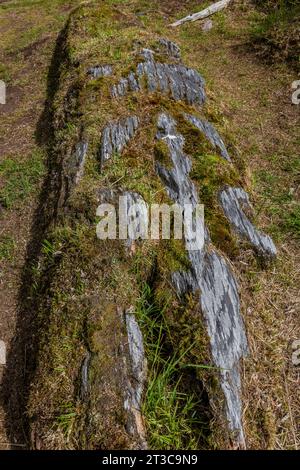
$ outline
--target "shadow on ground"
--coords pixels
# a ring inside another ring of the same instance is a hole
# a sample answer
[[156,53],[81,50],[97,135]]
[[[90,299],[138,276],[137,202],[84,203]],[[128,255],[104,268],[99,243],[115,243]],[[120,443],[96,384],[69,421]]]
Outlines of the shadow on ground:
[[[30,385],[34,378],[39,348],[39,331],[37,314],[39,310],[40,295],[38,298],[32,295],[33,269],[39,259],[45,234],[50,223],[56,216],[59,188],[59,182],[56,176],[59,173],[52,149],[53,144],[54,130],[52,125],[53,119],[53,101],[59,85],[59,66],[63,58],[66,27],[58,37],[49,69],[47,81],[47,97],[44,108],[38,122],[35,135],[37,144],[47,149],[47,173],[39,195],[37,208],[34,214],[30,232],[30,240],[27,245],[25,263],[22,271],[21,282],[18,295],[18,313],[15,336],[7,358],[6,368],[3,375],[2,388],[0,399],[2,401],[5,412],[5,426],[12,449],[24,449],[24,444],[29,449],[31,440],[29,423],[26,415]],[[43,324],[43,328],[47,328],[47,325]]]

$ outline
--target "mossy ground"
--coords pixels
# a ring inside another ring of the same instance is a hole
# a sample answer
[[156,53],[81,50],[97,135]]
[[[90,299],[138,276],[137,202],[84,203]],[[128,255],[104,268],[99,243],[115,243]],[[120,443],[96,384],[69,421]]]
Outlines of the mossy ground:
[[257,53],[267,61],[288,61],[294,67],[296,71],[300,72],[300,32],[299,28],[300,14],[300,8],[298,0],[276,0],[274,1],[256,2],[260,8],[260,12],[253,18],[253,30],[252,32]]

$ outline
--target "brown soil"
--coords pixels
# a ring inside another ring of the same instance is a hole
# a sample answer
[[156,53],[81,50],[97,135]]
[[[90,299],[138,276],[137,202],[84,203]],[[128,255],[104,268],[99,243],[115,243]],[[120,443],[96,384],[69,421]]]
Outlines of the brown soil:
[[[52,17],[44,17],[42,8],[28,8],[24,10],[21,5],[12,9],[8,8],[1,11],[1,30],[0,53],[1,62],[9,72],[10,77],[7,83],[7,103],[0,106],[0,163],[9,158],[23,161],[30,158],[37,147],[37,124],[43,111],[47,86],[47,73],[56,39],[63,24],[63,18],[52,24]],[[35,228],[34,215],[39,202],[39,193],[43,183],[41,180],[32,194],[9,209],[0,208],[0,236],[9,236],[14,240],[15,246],[12,259],[0,259],[0,339],[5,342],[7,350],[7,366],[0,365],[0,445],[0,449],[23,449],[27,446],[22,405],[24,401],[24,384],[26,355],[31,346],[20,338],[28,338],[24,329],[30,330],[30,312],[21,322],[19,316],[25,313],[21,309],[26,293],[24,282],[26,278],[25,264],[32,249],[29,243],[33,237]],[[50,31],[47,35],[41,34],[39,38],[24,45],[24,38],[30,28],[35,28],[38,21],[45,25],[45,31]],[[62,6],[53,7],[53,18],[64,13],[66,18],[71,6],[69,1]],[[0,171],[0,189],[5,184]],[[14,37],[11,41],[9,31],[14,30]]]

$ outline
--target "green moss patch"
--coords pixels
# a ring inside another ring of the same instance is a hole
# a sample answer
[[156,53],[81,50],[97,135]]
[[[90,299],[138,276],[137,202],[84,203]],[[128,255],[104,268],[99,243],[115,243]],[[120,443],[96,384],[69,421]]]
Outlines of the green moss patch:
[[221,157],[214,154],[201,154],[199,155],[194,155],[193,166],[191,173],[191,177],[195,180],[198,188],[200,201],[204,204],[205,219],[211,235],[212,241],[216,246],[224,251],[230,256],[235,256],[237,253],[237,242],[228,222],[224,215],[219,203],[218,197],[219,193],[226,185],[233,186],[240,186],[240,178],[233,165],[228,162]]

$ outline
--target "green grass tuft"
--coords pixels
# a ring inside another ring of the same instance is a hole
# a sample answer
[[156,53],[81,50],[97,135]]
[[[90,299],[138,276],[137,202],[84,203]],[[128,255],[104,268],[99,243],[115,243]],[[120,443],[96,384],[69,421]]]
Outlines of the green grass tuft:
[[37,149],[36,151],[32,153],[31,157],[23,161],[19,161],[16,159],[9,158],[0,163],[0,177],[4,179],[4,186],[0,191],[0,202],[5,208],[10,209],[14,207],[19,203],[28,197],[31,193],[35,191],[37,183],[38,183],[44,174],[44,170],[43,153]]
[[15,241],[9,236],[1,236],[0,239],[0,260],[12,260],[15,248]]
[[300,238],[300,204],[298,204],[290,210],[291,211],[286,214],[285,215],[283,221],[283,225],[286,231],[291,232],[296,238]]
[[184,357],[192,346],[182,353],[175,351],[166,352],[165,345],[171,335],[165,316],[165,310],[169,307],[167,302],[163,311],[151,301],[152,293],[150,287],[145,283],[137,308],[136,314],[144,336],[146,355],[149,364],[148,383],[143,409],[148,435],[149,448],[165,450],[176,449],[184,449],[188,450],[197,449],[201,435],[200,430],[202,424],[197,408],[199,402],[195,394],[184,392],[182,386],[184,369],[188,366],[182,363]]

